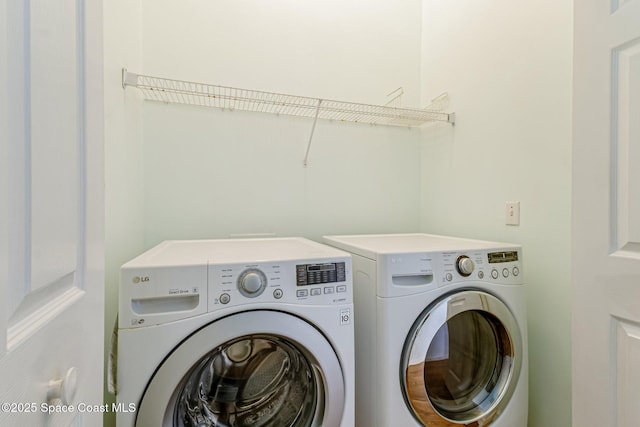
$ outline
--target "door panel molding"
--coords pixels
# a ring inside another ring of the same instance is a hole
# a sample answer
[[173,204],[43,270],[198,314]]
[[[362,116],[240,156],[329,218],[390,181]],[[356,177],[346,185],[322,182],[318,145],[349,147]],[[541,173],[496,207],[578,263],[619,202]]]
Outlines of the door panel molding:
[[613,329],[611,336],[613,341],[612,346],[614,353],[612,360],[614,364],[614,372],[612,376],[615,382],[614,386],[616,414],[613,425],[624,427],[631,427],[637,425],[637,421],[640,417],[640,406],[635,402],[631,402],[623,396],[640,396],[640,366],[637,362],[640,358],[640,324],[622,318],[612,317]]
[[18,309],[9,320],[6,332],[6,351],[11,351],[48,324],[59,315],[67,310],[84,295],[83,291],[74,286],[74,273],[70,273],[54,283],[44,288],[26,295]]
[[623,7],[627,4],[631,3],[634,1],[638,1],[636,0],[611,0],[611,14],[615,13],[617,11],[622,7]]
[[[8,136],[11,140],[9,177],[12,185],[7,198],[12,207],[9,221],[13,226],[8,236],[12,249],[9,262],[8,308],[6,330],[7,346],[16,345],[34,332],[33,327],[46,325],[40,319],[50,319],[58,310],[49,310],[49,300],[67,301],[70,287],[77,287],[74,295],[81,296],[84,284],[86,192],[85,105],[85,57],[84,0],[66,0],[55,2],[32,0],[19,7],[20,2],[13,2],[13,17],[19,16],[9,33],[16,42],[11,53],[23,59],[10,69],[12,73],[9,80],[19,82],[12,91],[11,98],[16,101],[17,108],[8,109],[10,127]],[[28,323],[29,327],[24,326],[26,319],[36,319]],[[63,56],[65,61],[55,60],[57,56]]]
[[640,124],[634,119],[640,115],[640,38],[637,38],[611,50],[611,175],[610,238],[611,252],[613,256],[640,258],[640,225],[636,219],[640,217],[640,169],[632,165],[640,165]]

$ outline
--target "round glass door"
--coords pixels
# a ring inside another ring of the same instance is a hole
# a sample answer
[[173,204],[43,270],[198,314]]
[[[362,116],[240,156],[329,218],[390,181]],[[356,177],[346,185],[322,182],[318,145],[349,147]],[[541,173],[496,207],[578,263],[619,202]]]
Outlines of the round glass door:
[[136,426],[204,427],[209,426],[240,427],[313,427],[325,425],[339,425],[344,408],[345,389],[341,367],[337,355],[327,340],[316,328],[299,318],[282,312],[259,310],[235,314],[211,323],[186,339],[161,364],[148,385],[138,409]]
[[210,426],[281,426],[302,427],[310,425],[316,410],[317,396],[317,380],[308,359],[295,345],[284,338],[270,335],[254,335],[239,338],[219,346],[204,357],[184,378],[184,384],[179,391],[174,413],[174,425],[191,427]]
[[[402,379],[405,398],[416,419],[425,425],[434,426],[459,425],[481,425],[498,416],[513,394],[522,363],[522,343],[517,322],[508,308],[496,297],[481,291],[462,291],[444,297],[426,309],[416,321],[406,342],[403,354]],[[480,419],[484,422],[476,424]]]

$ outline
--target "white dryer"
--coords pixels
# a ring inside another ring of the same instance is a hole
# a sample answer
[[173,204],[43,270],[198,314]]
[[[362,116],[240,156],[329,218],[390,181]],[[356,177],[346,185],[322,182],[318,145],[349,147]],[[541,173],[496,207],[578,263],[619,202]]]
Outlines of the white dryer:
[[520,246],[423,234],[327,236],[324,242],[352,253],[354,276],[354,311],[356,342],[356,425],[361,427],[418,426],[461,426],[526,427],[528,411],[528,371],[525,291],[522,279],[522,254]]
[[349,254],[328,246],[300,238],[243,239],[164,242],[121,267],[117,368],[117,426],[270,426],[274,427],[299,426],[352,427],[354,423],[354,368],[351,261]]

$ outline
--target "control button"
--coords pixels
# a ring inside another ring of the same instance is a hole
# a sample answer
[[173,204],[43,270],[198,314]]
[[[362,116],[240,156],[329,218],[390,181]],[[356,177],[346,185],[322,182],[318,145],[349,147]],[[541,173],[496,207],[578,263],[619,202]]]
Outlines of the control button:
[[347,286],[345,285],[340,285],[336,287],[337,292],[339,293],[346,292],[347,290]]
[[325,287],[324,290],[324,294],[333,294],[334,292],[334,287]]
[[507,278],[509,275],[509,270],[506,268],[505,267],[502,271],[502,274],[504,278]]
[[517,267],[513,267],[512,272],[514,276],[518,276],[520,273],[519,268]]
[[304,290],[297,290],[296,294],[298,298],[299,297],[307,297],[308,295],[308,290],[306,289],[302,289]]
[[342,282],[346,280],[346,274],[345,263],[343,262],[338,262],[340,263],[336,263],[336,281],[338,282]]
[[496,269],[492,269],[491,273],[491,277],[494,279],[497,279],[499,276],[499,274],[497,270]]
[[314,288],[312,289],[311,290],[311,296],[315,296],[323,294],[321,288]]
[[484,273],[483,271],[479,271],[478,274],[478,278],[483,279],[484,277]]
[[253,269],[248,269],[242,272],[239,277],[237,283],[240,293],[246,297],[253,298],[262,294],[266,287],[267,283],[267,279],[264,273],[260,269],[251,268]]
[[279,299],[281,299],[283,295],[283,291],[280,289],[275,289],[273,292],[273,294],[274,298]]
[[241,282],[241,285],[244,290],[249,293],[255,293],[260,289],[262,285],[262,281],[259,275],[255,273],[249,273],[245,275]]
[[474,264],[472,260],[466,255],[462,255],[457,258],[456,263],[456,269],[462,276],[467,277],[474,271]]
[[224,293],[220,295],[219,299],[220,303],[224,304],[228,304],[230,301],[230,296],[228,293]]
[[445,276],[445,280],[450,282],[451,280],[452,282],[453,277],[451,273],[447,273]]

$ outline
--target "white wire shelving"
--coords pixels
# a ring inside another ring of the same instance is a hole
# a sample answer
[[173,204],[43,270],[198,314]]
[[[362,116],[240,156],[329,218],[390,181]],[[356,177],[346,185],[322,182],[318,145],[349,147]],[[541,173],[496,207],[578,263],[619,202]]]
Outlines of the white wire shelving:
[[399,107],[391,105],[374,105],[300,96],[192,82],[156,77],[133,73],[123,69],[122,74],[123,87],[130,86],[139,89],[146,100],[211,107],[229,110],[247,111],[325,119],[330,120],[382,125],[413,127],[435,122],[455,123],[455,114],[443,112],[435,106],[422,109]]

